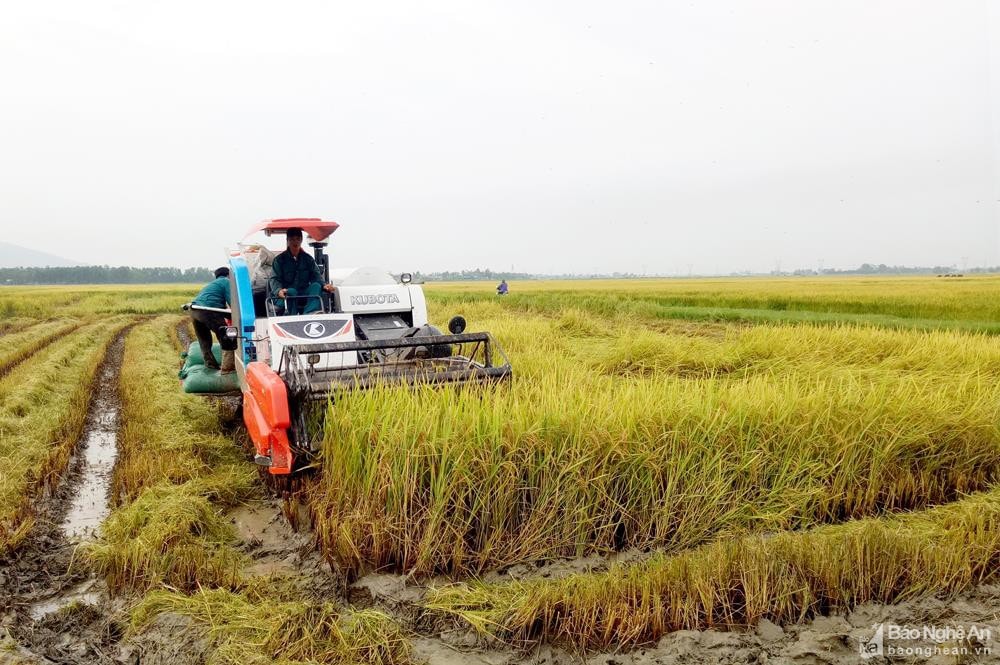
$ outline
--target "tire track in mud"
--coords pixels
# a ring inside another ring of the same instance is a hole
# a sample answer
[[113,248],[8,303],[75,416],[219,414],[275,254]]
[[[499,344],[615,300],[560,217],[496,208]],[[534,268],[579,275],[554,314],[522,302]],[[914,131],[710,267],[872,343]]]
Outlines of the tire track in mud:
[[181,348],[181,351],[186,351],[193,340],[191,333],[191,325],[189,317],[185,317],[177,323],[175,330],[175,336],[178,344]]
[[94,380],[85,423],[67,469],[52,492],[40,500],[36,525],[24,544],[0,563],[0,637],[7,635],[17,643],[19,662],[82,664],[117,663],[119,628],[112,620],[113,609],[103,582],[90,575],[77,561],[77,546],[94,538],[97,528],[108,514],[110,481],[117,453],[118,414],[120,410],[119,381],[125,339],[132,324],[119,331],[109,345]]
[[20,320],[8,320],[0,321],[0,338],[10,335],[18,333],[38,323],[38,320],[28,319],[22,319]]

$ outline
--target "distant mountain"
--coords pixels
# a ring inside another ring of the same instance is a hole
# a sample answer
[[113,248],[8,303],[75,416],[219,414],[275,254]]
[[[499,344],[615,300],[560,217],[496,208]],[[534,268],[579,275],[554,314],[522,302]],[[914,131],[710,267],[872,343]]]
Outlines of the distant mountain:
[[82,263],[10,243],[0,241],[0,268],[27,267],[44,267],[48,266],[67,267],[84,265]]

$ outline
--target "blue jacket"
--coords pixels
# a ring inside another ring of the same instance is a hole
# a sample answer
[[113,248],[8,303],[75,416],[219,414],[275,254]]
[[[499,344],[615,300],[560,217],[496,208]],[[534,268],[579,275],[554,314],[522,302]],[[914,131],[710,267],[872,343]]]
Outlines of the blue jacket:
[[208,284],[201,290],[193,302],[194,304],[209,307],[224,309],[228,307],[231,301],[230,290],[230,283],[228,277],[219,277]]

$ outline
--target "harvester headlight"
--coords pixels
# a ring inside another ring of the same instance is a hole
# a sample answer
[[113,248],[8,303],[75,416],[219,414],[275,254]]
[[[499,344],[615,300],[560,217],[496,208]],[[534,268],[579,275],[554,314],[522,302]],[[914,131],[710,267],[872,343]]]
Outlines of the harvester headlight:
[[307,357],[307,363],[311,366],[313,366],[320,362],[320,354],[309,354]]
[[239,336],[239,331],[237,327],[233,326],[227,326],[225,329],[225,336],[229,339],[237,339]]
[[404,284],[408,284],[412,282],[412,273],[405,272],[400,274],[400,282]]
[[466,320],[461,315],[456,315],[449,321],[448,328],[451,333],[457,335],[465,331],[466,327]]

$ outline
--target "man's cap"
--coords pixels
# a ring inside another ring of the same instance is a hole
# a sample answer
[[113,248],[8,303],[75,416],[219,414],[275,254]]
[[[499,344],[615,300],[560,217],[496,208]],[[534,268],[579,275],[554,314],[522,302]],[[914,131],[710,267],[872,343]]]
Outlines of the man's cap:
[[215,279],[216,278],[228,277],[230,273],[230,269],[227,267],[218,267],[214,272]]
[[286,237],[297,237],[302,238],[303,232],[301,228],[292,227],[286,230]]

